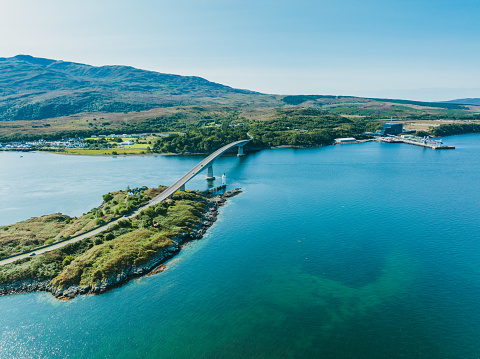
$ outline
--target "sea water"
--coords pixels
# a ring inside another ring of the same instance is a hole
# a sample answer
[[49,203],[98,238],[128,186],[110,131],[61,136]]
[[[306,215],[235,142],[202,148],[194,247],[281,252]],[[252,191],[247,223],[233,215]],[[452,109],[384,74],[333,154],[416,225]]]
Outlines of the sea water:
[[[445,139],[457,149],[440,151],[402,144],[369,143],[308,149],[280,149],[260,151],[243,157],[223,156],[214,164],[214,175],[226,174],[229,188],[241,187],[244,192],[228,201],[203,239],[188,243],[162,273],[133,280],[124,286],[98,296],[81,296],[66,302],[55,299],[47,292],[0,297],[0,358],[399,358],[476,358],[480,356],[480,136],[464,135]],[[123,157],[82,157],[35,153],[0,152],[0,224],[5,225],[34,216],[57,212],[78,215],[100,204],[103,193],[129,187],[169,185],[195,165],[202,157],[166,156]],[[187,189],[206,189],[207,185],[202,173],[186,185]]]

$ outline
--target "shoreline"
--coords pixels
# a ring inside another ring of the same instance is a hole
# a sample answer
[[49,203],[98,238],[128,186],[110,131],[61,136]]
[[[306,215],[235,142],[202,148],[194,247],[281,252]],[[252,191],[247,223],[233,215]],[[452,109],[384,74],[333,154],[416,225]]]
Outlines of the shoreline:
[[[27,152],[38,153],[48,153],[56,155],[75,156],[100,157],[132,157],[155,156],[205,156],[210,154],[206,152],[202,153],[142,153],[144,154],[137,153],[115,154],[109,154],[69,153],[58,151],[39,150],[39,149],[32,150],[10,149],[0,149],[0,152],[16,152],[23,153]],[[256,148],[245,150],[245,154],[252,152],[257,152],[268,149],[272,149],[291,148],[298,149],[317,148],[329,146],[334,145],[333,143],[331,144],[324,144],[308,146],[292,145],[284,145]],[[234,153],[230,153],[233,155]]]
[[[33,150],[9,149],[0,149],[0,152],[19,152],[48,153],[57,155],[74,156],[109,157],[132,157],[155,156],[205,156],[210,154],[206,152],[202,153],[142,153],[108,154],[69,153],[58,151],[41,150],[37,149]],[[329,143],[331,144],[308,145],[284,145],[272,146],[257,148],[252,148],[245,150],[245,154],[250,153],[257,152],[268,149],[280,149],[284,148],[301,149],[305,149],[318,148],[337,145],[336,143]],[[373,141],[375,139],[366,139],[364,140],[358,140],[355,142],[349,144],[355,144]],[[234,154],[232,151],[232,155]]]
[[214,223],[217,219],[219,212],[219,208],[225,204],[227,199],[243,192],[237,188],[211,198],[210,202],[201,218],[200,222],[188,231],[181,233],[169,238],[175,243],[158,252],[156,256],[147,263],[138,267],[124,268],[119,272],[105,280],[97,282],[95,285],[81,286],[74,285],[61,289],[50,286],[51,279],[30,279],[7,283],[0,284],[0,296],[27,293],[40,291],[49,292],[56,298],[60,300],[67,300],[72,299],[79,295],[98,295],[122,286],[131,280],[146,275],[153,275],[161,272],[166,269],[164,263],[177,255],[181,250],[184,245],[194,240],[198,240],[202,238],[206,232]]
[[[130,156],[134,157],[139,156],[139,157],[148,156],[205,156],[210,154],[206,152],[204,153],[146,153],[142,154],[138,153],[118,154],[92,154],[84,153],[86,154],[76,153],[67,153],[58,151],[34,150],[9,149],[0,149],[0,152],[13,152],[24,153],[28,152],[37,153],[48,153],[58,155],[72,156],[103,157],[125,157]],[[259,151],[263,149],[268,149],[271,147],[264,147],[266,148],[252,150],[248,152],[254,152]]]
[[[47,153],[70,156],[83,156],[102,157],[139,156],[204,156],[210,153],[154,153],[131,153],[109,154],[73,153],[35,149],[10,149],[0,148],[0,152],[16,152],[23,153],[27,152],[42,153]],[[298,149],[309,148],[318,148],[337,144],[333,143],[330,144],[324,144],[304,146],[298,145],[282,145],[256,148],[252,148],[245,150],[245,153],[252,152],[256,152],[267,149],[292,148]],[[454,133],[440,136],[436,135],[429,135],[433,138],[443,138],[455,136],[479,134],[479,132],[472,131],[474,132]],[[372,141],[374,139],[366,139],[364,140],[357,140],[354,144]]]

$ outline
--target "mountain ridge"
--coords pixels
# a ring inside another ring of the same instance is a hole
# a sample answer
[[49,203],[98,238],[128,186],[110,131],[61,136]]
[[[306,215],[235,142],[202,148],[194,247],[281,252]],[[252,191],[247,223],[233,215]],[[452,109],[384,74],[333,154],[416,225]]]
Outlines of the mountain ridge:
[[0,58],[0,120],[34,120],[86,112],[97,112],[101,111],[118,112],[146,110],[157,107],[190,104],[194,104],[202,98],[211,100],[231,95],[247,95],[258,94],[252,91],[236,89],[195,76],[182,76],[139,69],[129,66],[114,65],[96,66],[43,58],[39,58],[28,55],[19,55],[9,58]]
[[139,69],[129,66],[117,65],[95,66],[73,62],[35,57],[28,55],[19,55],[12,57],[0,57],[0,121],[21,121],[44,120],[90,113],[131,113],[156,109],[192,106],[215,106],[221,111],[226,108],[230,111],[248,112],[248,116],[260,109],[255,115],[260,119],[265,117],[261,109],[270,108],[271,111],[284,107],[311,107],[345,115],[364,116],[378,118],[410,118],[422,116],[426,118],[445,117],[447,111],[470,111],[468,106],[477,105],[476,99],[464,99],[440,102],[432,102],[347,96],[319,95],[280,95],[264,94],[248,90],[237,89],[195,76],[184,76]]
[[480,106],[480,98],[465,98],[461,99],[458,99],[446,101],[443,102],[448,103],[463,105],[467,105]]

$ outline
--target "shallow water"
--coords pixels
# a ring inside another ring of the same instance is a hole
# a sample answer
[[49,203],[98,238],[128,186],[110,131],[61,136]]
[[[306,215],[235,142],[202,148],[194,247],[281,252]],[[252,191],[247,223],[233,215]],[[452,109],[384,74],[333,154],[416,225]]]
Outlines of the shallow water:
[[[241,187],[245,192],[230,200],[222,209],[217,222],[203,239],[187,245],[162,274],[138,279],[103,295],[82,297],[62,303],[46,292],[0,297],[0,358],[246,358],[472,358],[480,356],[480,237],[478,233],[480,214],[480,136],[466,135],[447,138],[445,142],[458,148],[451,151],[439,151],[401,144],[370,143],[310,149],[282,149],[262,151],[242,158],[227,156],[220,158],[214,166],[216,175],[227,174],[230,188]],[[8,224],[30,217],[59,211],[72,215],[78,215],[100,204],[101,194],[130,186],[171,184],[199,161],[199,157],[70,157],[39,153],[10,153],[0,153],[0,196],[0,224]],[[200,176],[187,184],[187,189],[205,189],[206,182]]]

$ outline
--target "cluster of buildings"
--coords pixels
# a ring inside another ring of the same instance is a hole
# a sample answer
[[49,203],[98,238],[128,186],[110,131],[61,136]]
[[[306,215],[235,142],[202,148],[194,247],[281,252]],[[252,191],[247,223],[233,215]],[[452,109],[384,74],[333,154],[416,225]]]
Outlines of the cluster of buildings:
[[121,134],[119,135],[115,134],[112,134],[108,135],[93,135],[89,138],[103,138],[107,139],[122,138],[142,138],[148,136],[147,134]]
[[[85,141],[83,137],[79,137],[77,138],[71,138],[54,141],[43,140],[27,141],[18,141],[6,143],[0,143],[0,149],[25,150],[36,148],[85,148],[93,146]],[[148,136],[147,134],[112,134],[108,135],[94,135],[90,137],[94,139],[101,138],[107,139],[126,138],[142,138]],[[126,140],[118,144],[118,147],[132,145],[135,143],[130,140]],[[99,145],[99,147],[103,147],[103,145]]]
[[[377,132],[369,133],[364,133],[366,134],[374,136],[386,137],[391,136],[395,136],[407,133],[413,133],[416,131],[404,131],[403,127],[403,123],[397,123],[389,122],[391,123],[386,123],[382,125],[382,130]],[[355,143],[358,141],[352,137],[347,138],[339,138],[335,139],[335,143],[338,144]],[[407,137],[408,135],[401,137]],[[413,135],[408,137],[414,137]]]
[[83,142],[81,138],[69,138],[71,139],[56,141],[39,140],[35,141],[19,141],[7,143],[0,143],[0,149],[23,149],[42,148],[84,148],[88,146],[88,143]]
[[0,149],[29,149],[33,147],[29,144],[18,142],[11,142],[13,143],[6,144],[0,143]]

